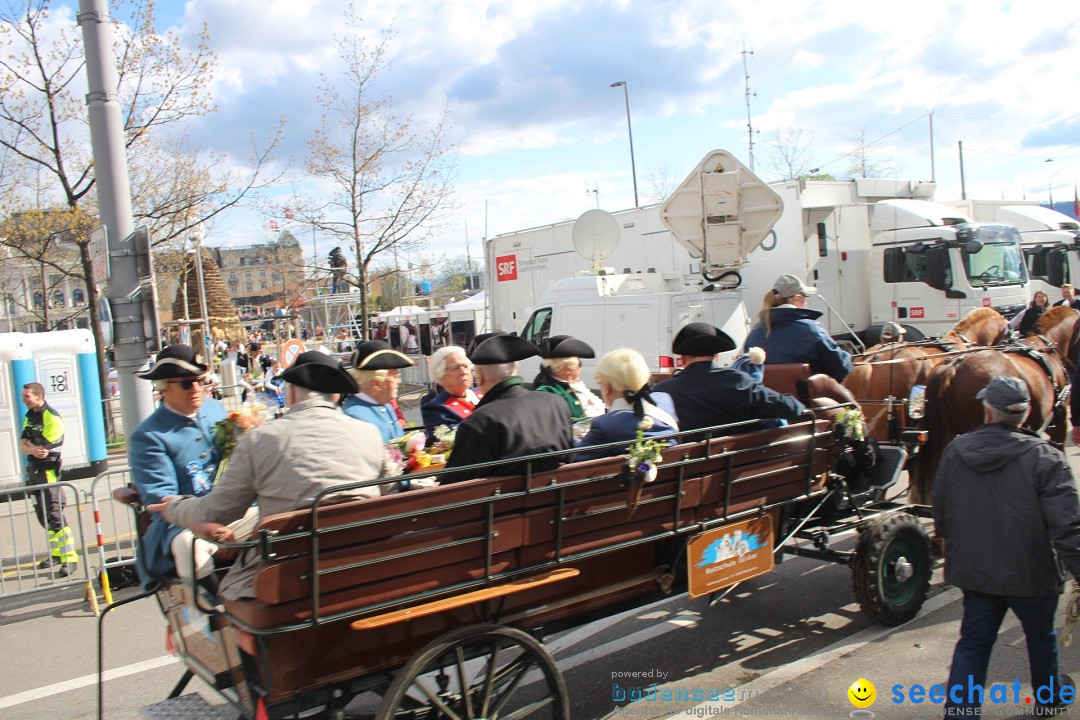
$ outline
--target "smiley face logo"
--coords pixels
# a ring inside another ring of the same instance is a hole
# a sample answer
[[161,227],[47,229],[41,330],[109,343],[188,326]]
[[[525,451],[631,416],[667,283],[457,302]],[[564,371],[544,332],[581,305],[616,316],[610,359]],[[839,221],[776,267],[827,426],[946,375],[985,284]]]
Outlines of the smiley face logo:
[[874,702],[876,698],[876,690],[875,686],[864,678],[860,678],[848,688],[848,697],[853,706],[860,709],[870,707]]

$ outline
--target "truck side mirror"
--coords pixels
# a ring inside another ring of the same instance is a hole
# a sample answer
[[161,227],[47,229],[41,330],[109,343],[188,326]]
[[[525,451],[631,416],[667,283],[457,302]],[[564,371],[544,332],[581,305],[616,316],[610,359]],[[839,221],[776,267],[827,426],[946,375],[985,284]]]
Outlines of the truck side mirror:
[[1052,251],[1047,254],[1047,267],[1046,267],[1048,283],[1058,288],[1065,283],[1065,273],[1067,258],[1066,253],[1056,251]]
[[962,248],[965,253],[974,254],[980,252],[983,246],[982,242],[976,239],[972,239],[965,242]]
[[926,250],[927,284],[935,289],[943,291],[947,289],[947,265],[949,261],[946,248],[940,247],[933,247]]

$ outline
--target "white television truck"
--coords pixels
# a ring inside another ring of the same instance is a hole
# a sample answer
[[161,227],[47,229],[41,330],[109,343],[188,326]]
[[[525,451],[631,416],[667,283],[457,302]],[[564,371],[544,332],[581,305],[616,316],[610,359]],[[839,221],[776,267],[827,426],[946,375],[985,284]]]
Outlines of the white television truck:
[[[930,202],[934,184],[886,179],[797,182],[762,186],[752,175],[729,152],[710,152],[665,204],[614,214],[620,237],[616,248],[606,247],[605,269],[587,252],[575,254],[572,241],[574,223],[569,222],[494,237],[487,245],[492,327],[520,332],[537,341],[554,334],[575,334],[607,351],[607,336],[624,338],[636,331],[637,347],[652,350],[653,339],[644,340],[646,324],[627,316],[633,328],[620,329],[604,312],[586,310],[598,295],[643,297],[653,292],[697,293],[700,299],[686,303],[699,317],[657,309],[656,348],[666,350],[670,331],[694,319],[705,319],[725,328],[741,342],[764,295],[780,273],[798,274],[822,289],[813,302],[826,313],[821,321],[835,337],[856,344],[877,342],[883,322],[897,319],[916,336],[942,334],[974,307],[990,306],[1009,316],[1022,308],[1030,296],[1016,228],[1006,224],[978,224],[956,209]],[[774,226],[762,227],[760,203],[734,187],[767,188],[782,200],[783,209]],[[720,303],[721,293],[739,290],[746,305],[740,312],[718,309],[725,303],[736,303],[734,294]],[[661,355],[649,359],[655,372],[666,372],[672,359]],[[558,305],[567,306],[571,286],[574,290],[572,318],[559,312]],[[749,226],[755,231],[750,241],[734,229]],[[570,278],[605,273],[605,281]]]
[[1060,297],[1060,287],[1066,283],[1080,285],[1080,222],[1074,218],[1033,201],[999,200],[973,200],[969,199],[949,202],[977,221],[1006,223],[1016,226],[1020,233],[1022,251],[1029,276],[1031,293],[1042,290],[1048,294],[1053,303]]

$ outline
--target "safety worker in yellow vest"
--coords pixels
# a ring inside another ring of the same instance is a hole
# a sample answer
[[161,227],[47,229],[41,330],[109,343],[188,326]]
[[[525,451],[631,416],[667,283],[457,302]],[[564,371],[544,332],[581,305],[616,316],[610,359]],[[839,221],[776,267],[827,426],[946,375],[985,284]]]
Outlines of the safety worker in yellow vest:
[[[64,423],[59,413],[46,403],[44,385],[31,381],[23,386],[21,399],[28,409],[23,423],[20,445],[21,452],[27,455],[28,486],[52,485],[59,479],[61,467],[61,448],[64,438]],[[37,520],[48,532],[50,555],[37,566],[42,569],[53,569],[57,578],[71,576],[76,571],[78,558],[72,532],[63,514],[63,490],[55,487],[47,487],[33,493]]]

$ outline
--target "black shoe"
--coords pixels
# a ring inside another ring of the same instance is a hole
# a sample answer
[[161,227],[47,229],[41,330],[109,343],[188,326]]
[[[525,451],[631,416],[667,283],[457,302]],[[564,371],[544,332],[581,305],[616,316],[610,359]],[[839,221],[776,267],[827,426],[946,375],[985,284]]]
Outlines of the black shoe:
[[59,565],[55,573],[57,578],[63,578],[74,574],[77,570],[77,563],[67,562]]
[[37,569],[49,569],[53,567],[57,566],[61,564],[60,560],[55,558],[48,557],[43,560],[37,564]]

